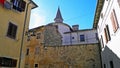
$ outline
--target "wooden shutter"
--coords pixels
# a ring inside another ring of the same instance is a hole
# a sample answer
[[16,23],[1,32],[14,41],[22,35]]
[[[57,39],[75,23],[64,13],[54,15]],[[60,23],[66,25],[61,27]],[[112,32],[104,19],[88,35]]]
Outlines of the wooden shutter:
[[111,12],[111,17],[110,18],[112,22],[113,30],[115,33],[119,27],[118,21],[116,15],[114,8],[112,14]]
[[107,33],[106,28],[104,28],[104,33],[106,44],[108,42]]
[[107,37],[109,41],[111,40],[110,31],[109,32],[109,27],[110,26],[106,25]]

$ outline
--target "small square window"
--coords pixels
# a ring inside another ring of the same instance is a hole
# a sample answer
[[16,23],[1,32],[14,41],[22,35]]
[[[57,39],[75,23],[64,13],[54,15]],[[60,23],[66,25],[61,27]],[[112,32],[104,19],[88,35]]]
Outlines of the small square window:
[[7,36],[14,39],[16,38],[17,28],[18,27],[14,24],[10,22],[8,27]]
[[30,36],[28,36],[27,41],[30,41]]
[[38,64],[35,64],[35,68],[38,68]]
[[40,38],[41,33],[37,33],[37,39],[41,39]]
[[29,48],[27,48],[26,53],[26,55],[29,55]]
[[40,47],[35,47],[35,53],[37,56],[40,52]]
[[85,41],[85,36],[84,35],[80,35],[80,41],[83,42]]
[[55,25],[56,29],[58,29],[58,25]]
[[71,38],[74,39],[74,37]]

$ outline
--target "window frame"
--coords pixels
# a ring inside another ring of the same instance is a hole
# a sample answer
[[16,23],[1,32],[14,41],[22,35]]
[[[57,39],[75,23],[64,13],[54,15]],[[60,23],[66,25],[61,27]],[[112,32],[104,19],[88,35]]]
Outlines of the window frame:
[[11,22],[10,21],[8,27],[7,31],[7,35],[6,36],[13,39],[16,39],[18,26],[14,24]]
[[100,44],[101,42],[101,48],[104,48],[103,36],[101,34]]
[[28,56],[30,52],[29,53],[30,49],[28,47],[26,50],[26,55]]
[[103,64],[104,68],[106,68],[106,64]]
[[[12,4],[12,9],[16,10],[20,12],[26,11],[25,10],[26,6],[26,2],[23,0],[18,1],[20,0],[16,0],[16,3],[14,0],[10,0],[10,1]],[[21,6],[21,4],[22,4],[22,5]]]
[[110,67],[110,68],[114,68],[114,64],[113,61],[109,61]]
[[10,58],[6,57],[0,57],[0,67],[11,67],[9,68],[13,67],[12,68],[17,66],[17,59]]
[[113,29],[114,33],[118,30],[119,26],[118,21],[115,10],[113,9],[111,13],[110,19],[111,19]]
[[35,55],[41,54],[40,53],[40,47],[36,46],[38,47],[35,47]]
[[34,68],[38,68],[38,64],[36,64],[38,63],[34,64]]
[[119,6],[120,8],[120,0],[117,0]]
[[85,42],[85,35],[83,34],[81,35],[80,36],[80,42]]
[[41,37],[41,33],[37,33],[36,39],[40,39]]
[[109,26],[107,24],[106,27],[104,29],[104,34],[106,42],[107,44],[109,40],[110,42],[111,38],[109,28]]

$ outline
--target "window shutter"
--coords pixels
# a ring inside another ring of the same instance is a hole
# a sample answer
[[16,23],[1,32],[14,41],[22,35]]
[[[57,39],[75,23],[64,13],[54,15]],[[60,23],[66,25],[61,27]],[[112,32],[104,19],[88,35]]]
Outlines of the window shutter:
[[17,30],[17,26],[14,26],[13,29],[13,35],[12,33],[14,39],[16,36]]
[[26,3],[25,1],[22,1],[22,3],[21,7],[22,11],[25,11]]
[[104,44],[102,34],[101,36],[101,40],[100,38],[101,46],[103,48],[104,48]]
[[111,38],[109,30],[109,26],[107,24],[106,26],[107,35],[109,42],[111,39]]
[[110,18],[112,22],[113,30],[115,33],[119,27],[119,26],[116,15],[115,10],[113,10],[112,14],[111,12],[111,17]]
[[104,28],[104,33],[106,44],[108,42],[106,30],[106,28]]

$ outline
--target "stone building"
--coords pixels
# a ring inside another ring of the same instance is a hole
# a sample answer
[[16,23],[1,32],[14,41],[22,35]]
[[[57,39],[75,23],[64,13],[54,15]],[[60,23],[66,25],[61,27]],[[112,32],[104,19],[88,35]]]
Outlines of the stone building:
[[120,48],[119,44],[120,36],[120,18],[119,20],[120,16],[120,0],[98,0],[98,2],[96,10],[95,17],[94,21],[93,28],[97,29],[100,42],[101,42],[101,51],[102,63],[102,67],[105,68],[119,68],[120,66]]
[[25,36],[25,32],[29,30],[28,29],[30,18],[31,10],[37,7],[37,5],[31,0],[0,0],[0,68],[6,67],[7,68],[23,68],[25,57],[24,59],[25,55],[26,47],[25,49],[26,41],[27,37]]
[[[89,29],[79,30],[79,29],[78,25],[74,25],[72,29],[68,24],[63,23],[63,19],[59,7],[57,13],[57,14],[54,20],[56,21],[54,23],[50,23],[44,26],[42,26],[29,30],[28,38],[28,42],[26,52],[26,56],[25,67],[28,68],[34,68],[32,67],[41,68],[101,68],[100,55],[99,49],[99,45],[97,37],[97,31],[94,29]],[[40,36],[40,38],[39,39],[36,37]],[[67,44],[66,42],[67,40]]]

